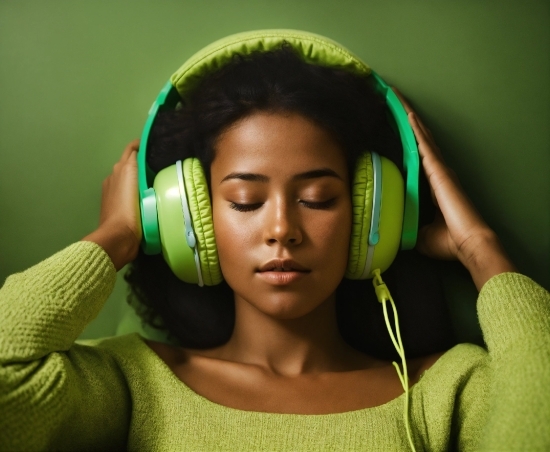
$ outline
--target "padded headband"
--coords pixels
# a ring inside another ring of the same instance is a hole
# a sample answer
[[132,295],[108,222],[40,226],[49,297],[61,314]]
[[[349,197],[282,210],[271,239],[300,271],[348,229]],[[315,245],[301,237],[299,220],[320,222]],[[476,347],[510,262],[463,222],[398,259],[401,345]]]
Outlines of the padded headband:
[[202,78],[216,71],[229,62],[234,54],[248,55],[257,51],[268,51],[278,49],[285,42],[291,45],[298,55],[308,63],[347,70],[355,74],[374,77],[375,87],[380,94],[384,96],[397,125],[403,147],[403,164],[406,174],[406,192],[401,244],[401,249],[412,249],[416,243],[418,224],[418,183],[419,161],[416,142],[405,111],[396,95],[385,82],[360,59],[339,44],[325,37],[311,33],[294,30],[259,30],[232,35],[212,43],[189,58],[173,75],[161,91],[151,108],[142,134],[138,156],[138,183],[144,238],[143,242],[144,250],[147,254],[155,254],[160,252],[160,240],[156,215],[156,201],[152,184],[155,175],[146,167],[146,155],[149,133],[159,109],[163,107],[174,108],[179,101],[184,101]]

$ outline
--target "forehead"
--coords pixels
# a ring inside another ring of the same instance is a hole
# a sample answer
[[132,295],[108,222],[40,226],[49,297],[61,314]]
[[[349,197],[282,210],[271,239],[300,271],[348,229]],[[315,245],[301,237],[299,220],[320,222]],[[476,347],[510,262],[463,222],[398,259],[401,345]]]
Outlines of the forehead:
[[251,115],[235,123],[221,134],[216,143],[216,154],[211,167],[212,182],[219,181],[232,172],[265,174],[269,176],[290,177],[296,174],[321,168],[331,168],[346,182],[348,178],[345,154],[342,148],[329,132],[304,116],[293,113],[286,114],[261,112]]

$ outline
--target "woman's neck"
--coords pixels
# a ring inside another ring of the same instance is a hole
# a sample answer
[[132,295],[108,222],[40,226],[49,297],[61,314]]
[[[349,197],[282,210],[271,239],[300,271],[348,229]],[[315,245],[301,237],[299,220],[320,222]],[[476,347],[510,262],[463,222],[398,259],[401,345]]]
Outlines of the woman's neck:
[[233,333],[229,341],[217,350],[216,354],[218,358],[251,365],[256,365],[273,374],[290,377],[314,373],[347,371],[367,368],[372,365],[373,360],[349,346],[340,335],[336,318],[335,303],[335,296],[333,295],[311,312],[296,319],[280,319],[267,315],[236,295],[235,300],[235,324]]

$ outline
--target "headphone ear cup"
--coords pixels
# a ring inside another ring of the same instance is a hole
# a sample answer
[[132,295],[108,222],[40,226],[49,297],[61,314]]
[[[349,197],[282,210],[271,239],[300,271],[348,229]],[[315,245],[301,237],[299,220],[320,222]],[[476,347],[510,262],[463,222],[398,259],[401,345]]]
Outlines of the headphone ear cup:
[[402,233],[404,214],[404,205],[405,189],[403,177],[395,164],[390,160],[384,157],[381,157],[382,182],[379,227],[379,240],[374,249],[368,277],[371,278],[373,269],[380,269],[381,273],[388,269],[394,260],[400,248]]
[[348,261],[345,277],[349,279],[362,279],[365,264],[367,257],[369,232],[370,231],[373,201],[374,185],[374,180],[372,158],[371,153],[364,153],[358,160],[354,176],[352,188],[352,204],[353,214]]
[[[352,192],[353,220],[349,252],[348,264],[345,276],[349,279],[367,279],[372,278],[372,270],[379,269],[382,273],[389,267],[395,258],[400,246],[404,211],[404,182],[398,168],[388,159],[367,153],[359,158],[354,176]],[[369,243],[373,215],[378,216],[373,220],[379,222],[374,228],[375,243]],[[379,198],[379,216],[374,213],[375,198]],[[375,193],[376,187],[375,177],[380,177],[380,193]],[[377,163],[373,162],[374,157],[378,158]]]
[[183,171],[184,181],[196,239],[203,281],[205,285],[209,286],[219,284],[223,279],[220,267],[214,232],[211,204],[208,187],[204,171],[200,162],[197,158],[189,158],[184,160],[183,165]]
[[183,210],[178,175],[177,165],[181,165],[181,161],[162,170],[155,176],[154,187],[156,199],[161,251],[165,261],[175,275],[184,282],[195,284],[199,284],[199,278],[196,268],[194,250],[188,245],[185,234],[186,228],[185,216]]

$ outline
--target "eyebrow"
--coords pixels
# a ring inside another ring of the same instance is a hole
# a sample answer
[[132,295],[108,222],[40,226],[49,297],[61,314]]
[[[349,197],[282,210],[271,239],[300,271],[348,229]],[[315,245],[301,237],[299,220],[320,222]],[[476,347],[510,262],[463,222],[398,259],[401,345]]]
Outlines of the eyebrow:
[[[341,176],[339,175],[333,170],[329,168],[321,168],[297,174],[292,177],[292,180],[303,180],[314,179],[324,177],[333,177],[338,179],[343,180]],[[243,173],[235,172],[229,174],[223,178],[220,184],[226,181],[235,179],[254,182],[262,182],[264,183],[269,182],[270,178],[266,175],[253,173]]]

